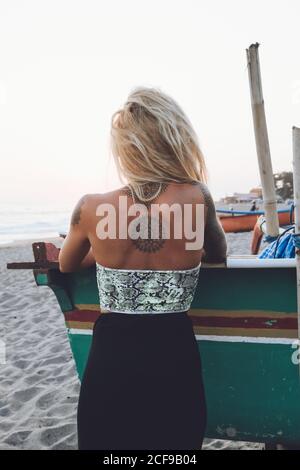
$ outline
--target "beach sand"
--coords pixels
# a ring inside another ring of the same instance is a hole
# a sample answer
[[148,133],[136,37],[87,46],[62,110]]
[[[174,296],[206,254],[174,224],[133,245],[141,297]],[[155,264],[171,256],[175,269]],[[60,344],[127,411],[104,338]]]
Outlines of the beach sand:
[[[16,261],[29,261],[33,259],[30,242],[19,242],[10,246],[0,248],[0,305],[1,316],[0,339],[6,342],[6,364],[0,364],[0,449],[77,449],[76,413],[79,390],[80,386],[66,333],[63,316],[53,293],[49,288],[36,286],[31,270],[6,270],[6,263]],[[263,444],[205,439],[204,449],[220,450],[231,449],[263,449]],[[251,233],[244,234],[228,234],[229,254],[249,254]],[[61,240],[56,240],[56,245],[59,246]]]

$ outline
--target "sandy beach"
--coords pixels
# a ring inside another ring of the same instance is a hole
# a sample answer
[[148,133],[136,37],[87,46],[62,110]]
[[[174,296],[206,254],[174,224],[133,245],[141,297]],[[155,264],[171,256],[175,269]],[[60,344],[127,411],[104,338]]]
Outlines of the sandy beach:
[[[0,282],[1,330],[0,338],[6,342],[6,364],[0,364],[0,387],[1,391],[0,408],[0,449],[77,449],[76,413],[78,396],[80,386],[66,333],[63,316],[53,293],[46,287],[37,287],[31,270],[6,270],[6,263],[14,261],[29,261],[33,259],[30,242],[20,242],[0,248]],[[263,449],[262,444],[206,439],[204,449],[220,450],[231,449]],[[228,234],[229,254],[249,254],[251,234]],[[59,246],[60,240],[56,240],[56,245]]]

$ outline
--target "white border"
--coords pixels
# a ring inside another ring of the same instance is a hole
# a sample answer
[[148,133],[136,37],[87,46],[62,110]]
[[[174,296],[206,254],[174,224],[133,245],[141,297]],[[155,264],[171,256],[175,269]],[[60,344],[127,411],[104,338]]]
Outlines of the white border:
[[199,270],[201,266],[201,260],[200,263],[196,266],[192,268],[186,269],[168,269],[164,270],[152,269],[151,270],[147,269],[137,269],[113,268],[105,266],[97,262],[96,261],[96,265],[97,269],[102,270],[108,271],[125,272],[129,272],[150,273],[180,273],[187,273]]
[[265,259],[253,258],[253,259],[245,257],[245,258],[239,257],[241,258],[232,257],[228,256],[226,262],[227,268],[296,268],[296,258],[284,258],[280,259],[278,258]]
[[206,335],[195,335],[197,340],[206,341],[230,342],[236,342],[255,343],[259,343],[282,344],[293,344],[298,338],[281,338],[263,337],[259,337],[237,336],[228,336]]
[[[277,338],[259,337],[237,336],[228,336],[206,335],[195,335],[196,340],[206,341],[229,342],[257,343],[282,344],[294,344],[297,340],[297,338]],[[69,334],[78,335],[92,335],[94,330],[90,329],[77,329],[71,328],[67,330]]]
[[79,335],[91,335],[93,334],[93,330],[91,329],[83,329],[67,328],[68,334],[74,335],[78,334]]

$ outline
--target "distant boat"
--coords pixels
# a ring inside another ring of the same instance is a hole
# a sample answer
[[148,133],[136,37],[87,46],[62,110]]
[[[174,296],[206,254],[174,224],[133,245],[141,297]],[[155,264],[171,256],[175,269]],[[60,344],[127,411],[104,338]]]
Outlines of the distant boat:
[[[244,211],[232,210],[216,209],[217,213],[219,217],[223,228],[226,233],[233,233],[248,232],[253,230],[259,216],[264,215],[264,211]],[[292,223],[291,218],[291,209],[281,209],[276,212],[278,212],[279,222],[280,226],[284,226],[288,225]]]

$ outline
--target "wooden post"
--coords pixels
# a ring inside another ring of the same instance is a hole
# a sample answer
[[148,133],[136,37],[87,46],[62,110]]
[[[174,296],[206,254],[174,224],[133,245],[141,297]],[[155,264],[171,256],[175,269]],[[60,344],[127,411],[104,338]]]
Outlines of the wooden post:
[[260,175],[262,187],[263,199],[266,222],[267,234],[272,237],[277,237],[279,233],[279,224],[277,210],[277,206],[271,158],[269,144],[267,127],[264,106],[260,69],[258,50],[259,44],[257,43],[251,45],[247,51],[247,57],[252,110],[255,136]]
[[[300,234],[300,128],[293,127],[293,179],[294,193],[295,215],[295,234]],[[296,248],[296,259],[297,281],[297,300],[298,322],[298,339],[300,342],[300,250]]]

